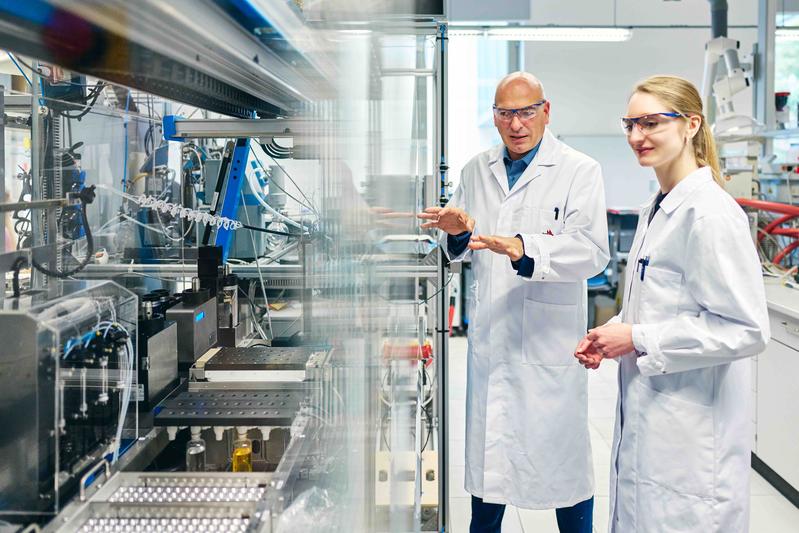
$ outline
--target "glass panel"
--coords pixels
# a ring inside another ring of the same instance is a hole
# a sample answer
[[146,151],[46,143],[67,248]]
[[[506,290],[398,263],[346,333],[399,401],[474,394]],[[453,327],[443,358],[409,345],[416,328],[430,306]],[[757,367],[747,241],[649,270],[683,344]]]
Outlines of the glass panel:
[[104,458],[113,465],[138,437],[138,412],[135,408],[138,364],[136,360],[137,304],[135,295],[112,282],[58,281],[60,297],[51,298],[44,292],[29,294],[18,301],[7,302],[0,316],[0,330],[14,333],[14,339],[6,337],[0,345],[0,409],[6,434],[0,455],[2,514],[55,515],[63,503],[75,495],[81,478],[88,469]]
[[[223,9],[237,26],[232,34],[229,18],[217,16],[221,37],[192,34],[199,62],[216,52],[225,59],[215,65],[242,75],[214,95],[230,96],[231,101],[200,100],[195,93],[218,87],[181,64],[153,63],[140,44],[124,41],[129,53],[108,71],[93,63],[80,65],[89,71],[141,89],[131,89],[20,56],[31,82],[6,90],[7,97],[27,98],[28,104],[5,109],[20,120],[6,130],[6,190],[10,200],[54,201],[46,206],[10,212],[4,224],[10,252],[0,257],[0,269],[20,281],[21,296],[5,295],[9,306],[43,293],[42,315],[69,311],[21,352],[53,355],[66,400],[60,403],[57,383],[48,388],[49,419],[23,420],[27,431],[53,432],[55,450],[61,437],[59,408],[75,402],[81,414],[83,389],[93,399],[98,385],[71,361],[108,335],[134,337],[157,315],[178,322],[176,339],[180,376],[189,380],[177,393],[272,390],[273,381],[300,397],[298,411],[276,426],[240,425],[225,419],[215,424],[184,422],[165,427],[156,420],[165,410],[143,405],[142,435],[171,442],[163,450],[185,460],[185,441],[205,442],[205,469],[227,476],[234,441],[248,441],[250,461],[245,466],[272,474],[253,519],[290,531],[309,529],[360,531],[438,530],[441,444],[438,431],[446,410],[437,399],[439,352],[445,341],[442,304],[448,301],[434,234],[420,230],[415,213],[440,202],[440,50],[433,21],[376,20],[365,30],[334,21],[305,21],[285,32],[286,13],[303,13],[301,3],[200,3],[191,17],[153,2],[132,15],[121,3],[111,21],[106,10],[82,10],[78,2],[68,18],[91,15],[92,25],[140,32],[169,23],[180,24],[182,38]],[[311,355],[303,368],[292,369],[305,378],[293,384],[253,371],[221,385],[201,372],[214,350],[235,347],[306,347]],[[247,118],[235,123],[210,108],[258,119],[237,91],[239,86],[291,103],[277,111],[258,101],[262,127],[281,126],[277,133],[240,133],[234,128],[254,126]],[[205,289],[210,308],[189,318],[211,322],[210,337],[185,328],[169,311],[188,304]],[[99,288],[70,293],[66,278],[101,279],[127,297],[122,303],[104,306]],[[289,82],[274,90],[269,75],[288,71],[319,91],[291,101]],[[101,456],[69,449],[72,486]],[[123,392],[139,390],[118,367],[107,387]],[[206,244],[220,246],[224,257],[204,275]],[[275,52],[280,61],[267,67],[252,59],[251,46],[263,52]],[[196,118],[215,133],[171,135],[175,127],[197,128]],[[94,186],[96,197],[86,207],[86,220],[76,198]],[[189,71],[193,77],[181,94],[170,77]],[[183,468],[162,458],[140,468]],[[48,514],[59,510],[57,493],[44,508]],[[175,37],[175,57],[190,44]],[[39,499],[32,485],[24,487],[26,500]],[[102,505],[83,509],[90,516],[102,515]],[[103,443],[116,436],[116,426],[108,426]],[[187,418],[211,410],[186,408]],[[179,517],[191,510],[175,506],[170,512]],[[168,94],[173,100],[146,92],[144,88]],[[27,259],[46,268],[28,268]],[[14,504],[7,511],[33,508]],[[322,63],[332,71],[313,70]]]

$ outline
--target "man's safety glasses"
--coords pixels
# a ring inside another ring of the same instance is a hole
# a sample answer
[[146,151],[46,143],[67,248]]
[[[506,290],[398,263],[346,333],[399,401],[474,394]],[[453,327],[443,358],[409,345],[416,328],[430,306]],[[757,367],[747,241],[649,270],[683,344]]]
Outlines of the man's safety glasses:
[[649,114],[638,117],[622,117],[621,122],[622,128],[627,136],[631,136],[634,125],[645,135],[656,133],[662,129],[664,125],[676,118],[685,117],[687,116],[676,112],[663,112],[659,113]]
[[539,107],[547,102],[545,99],[538,102],[522,108],[514,109],[500,108],[493,104],[493,112],[496,119],[504,123],[510,123],[515,115],[522,121],[529,121],[537,116]]

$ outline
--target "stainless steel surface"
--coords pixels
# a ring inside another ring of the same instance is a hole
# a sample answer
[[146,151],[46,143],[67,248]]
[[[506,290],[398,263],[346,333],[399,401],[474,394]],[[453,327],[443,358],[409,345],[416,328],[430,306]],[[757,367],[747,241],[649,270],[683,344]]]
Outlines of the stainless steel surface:
[[[90,264],[75,277],[94,279],[105,278],[132,273],[162,277],[190,277],[196,274],[196,265],[191,263],[181,264],[154,264],[133,263],[129,264],[110,264],[104,265]],[[437,278],[437,265],[394,264],[382,266],[377,266],[374,271],[378,277]],[[301,287],[302,270],[300,265],[268,264],[261,267],[267,287],[282,286],[283,282],[298,282],[297,287]],[[258,278],[257,266],[253,265],[232,265],[232,272],[243,278]],[[325,280],[324,274],[316,274],[316,280]]]
[[[140,369],[140,388],[145,395],[147,404],[151,407],[167,393],[169,388],[178,377],[178,358],[177,354],[178,338],[178,328],[177,323],[172,323],[163,330],[148,338],[146,350],[147,357],[146,362],[147,366],[146,370]],[[146,382],[141,379],[145,378]]]
[[67,509],[46,527],[46,532],[91,532],[114,533],[122,531],[160,531],[213,532],[246,531],[256,513],[256,503],[263,498],[270,484],[271,474],[266,473],[116,473],[87,503]]
[[114,471],[140,471],[149,467],[153,461],[166,447],[169,443],[167,432],[160,428],[153,428],[145,436],[140,436],[132,446],[122,455],[114,466]]
[[246,531],[251,519],[246,517],[175,518],[166,517],[158,518],[150,518],[146,517],[126,518],[108,517],[110,518],[89,518],[78,531],[82,533],[96,533],[105,532],[109,533],[126,532],[180,532],[195,533],[206,532],[210,533]]
[[217,342],[217,305],[216,298],[214,297],[199,305],[195,306],[182,302],[167,310],[166,315],[167,319],[175,321],[177,325],[178,362],[182,365],[190,365]]
[[[31,154],[30,159],[31,167],[29,171],[31,178],[31,201],[47,199],[43,186],[43,172],[42,133],[43,129],[42,118],[38,105],[34,104],[31,110]],[[30,217],[31,221],[31,238],[30,243],[32,248],[46,244],[46,238],[47,229],[43,224],[44,220],[40,213],[32,213]],[[39,102],[40,92],[40,78],[37,72],[31,72],[31,96],[32,102]],[[46,278],[44,274],[35,269],[31,273],[31,288],[43,288],[46,284]],[[32,64],[35,69],[38,64],[35,60]]]
[[175,504],[174,503],[230,502],[255,502],[264,494],[265,486],[241,486],[237,487],[221,486],[207,486],[199,489],[195,486],[171,486],[167,483],[165,486],[148,484],[144,486],[128,486],[118,488],[107,501],[111,502]]
[[[444,261],[443,252],[439,251],[439,258],[437,268],[437,279],[440,290],[435,301],[434,321],[435,327],[435,361],[438,386],[435,394],[433,426],[437,428],[439,488],[438,498],[437,529],[444,532],[449,528],[449,478],[447,474],[449,465],[449,455],[448,386],[449,382],[448,365],[448,341],[449,337],[448,318],[449,295],[446,286],[446,269]],[[448,110],[448,49],[447,24],[440,24],[438,37],[436,43],[437,68],[436,87],[436,155],[434,160],[439,162],[438,171],[438,180],[443,202],[448,199],[449,188],[447,148],[448,144],[448,128],[447,124]]]
[[[754,112],[758,120],[765,125],[765,130],[775,130],[776,126],[774,92],[775,94],[775,57],[776,31],[778,7],[780,3],[776,0],[758,0],[758,38],[756,52],[756,67],[754,71],[755,98]],[[766,155],[770,154],[770,147],[767,147]]]
[[199,139],[200,138],[234,138],[287,137],[292,137],[303,129],[303,124],[307,130],[309,124],[299,120],[279,119],[179,119],[175,121],[175,130],[174,137]]
[[86,501],[86,484],[89,479],[94,477],[96,473],[99,474],[100,469],[103,469],[106,481],[111,477],[111,469],[110,464],[104,457],[101,461],[85,473],[80,479],[79,498],[81,502]]
[[382,69],[379,73],[383,76],[387,76],[403,77],[407,76],[414,77],[431,77],[435,75],[435,71],[432,69],[414,69],[408,68],[404,69],[400,68],[396,68],[392,69]]
[[4,111],[19,112],[19,111],[30,113],[32,104],[32,98],[30,95],[20,94],[15,95],[7,94],[4,97]]

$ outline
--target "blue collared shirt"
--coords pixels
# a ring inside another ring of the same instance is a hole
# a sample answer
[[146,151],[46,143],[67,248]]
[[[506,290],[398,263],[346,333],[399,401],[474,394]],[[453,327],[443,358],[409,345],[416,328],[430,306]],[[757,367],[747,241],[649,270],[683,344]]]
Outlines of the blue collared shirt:
[[[516,160],[511,160],[507,147],[503,148],[503,161],[505,165],[509,190],[511,190],[515,184],[534,159],[540,147],[541,140],[537,145],[520,159]],[[447,245],[451,256],[456,256],[461,254],[467,247],[472,234],[469,232],[464,232],[458,235],[449,235],[447,238]],[[511,262],[513,268],[517,271],[519,276],[531,277],[534,270],[534,260],[524,254],[520,260]]]
[[530,164],[535,157],[540,147],[541,141],[531,150],[521,158],[517,160],[511,160],[507,147],[503,148],[503,161],[505,165],[509,190],[511,190],[515,184]]

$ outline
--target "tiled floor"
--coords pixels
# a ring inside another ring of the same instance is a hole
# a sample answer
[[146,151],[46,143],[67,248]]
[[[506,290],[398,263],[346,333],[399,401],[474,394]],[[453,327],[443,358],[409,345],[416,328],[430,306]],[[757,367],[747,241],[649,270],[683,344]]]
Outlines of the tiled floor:
[[[589,374],[589,421],[596,481],[594,520],[594,531],[607,532],[608,508],[608,480],[616,395],[616,364],[603,364],[600,369]],[[466,338],[459,337],[450,339],[450,385],[449,389],[450,431],[452,438],[450,442],[450,524],[452,533],[467,533],[470,517],[470,499],[464,488],[464,465],[466,361]],[[789,502],[755,472],[752,472],[751,509],[750,533],[796,533],[799,529],[799,510]],[[502,528],[504,533],[558,533],[554,511],[533,511],[509,507],[506,511]]]

